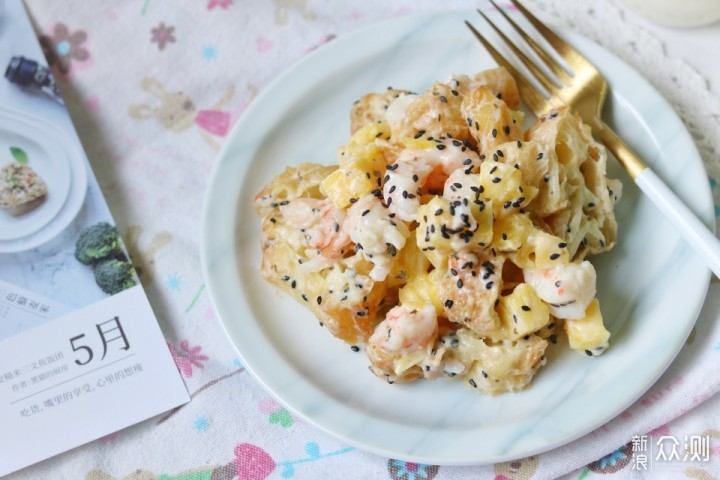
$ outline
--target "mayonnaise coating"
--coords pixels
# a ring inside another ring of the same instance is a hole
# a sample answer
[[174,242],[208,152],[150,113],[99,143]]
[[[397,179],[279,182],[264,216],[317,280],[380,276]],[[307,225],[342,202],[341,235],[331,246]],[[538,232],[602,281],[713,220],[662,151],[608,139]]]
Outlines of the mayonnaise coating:
[[374,267],[369,276],[377,282],[385,279],[393,265],[396,255],[404,246],[409,232],[405,224],[394,220],[378,198],[372,195],[368,195],[355,203],[349,210],[342,228],[357,246],[358,251],[362,253],[366,259],[373,263]]

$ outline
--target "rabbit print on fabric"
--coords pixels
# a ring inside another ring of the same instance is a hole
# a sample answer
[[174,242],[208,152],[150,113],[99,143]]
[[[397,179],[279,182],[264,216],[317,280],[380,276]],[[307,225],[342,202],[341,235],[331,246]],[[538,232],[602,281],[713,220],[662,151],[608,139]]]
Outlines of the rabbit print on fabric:
[[[141,89],[155,99],[144,103],[138,103],[130,105],[128,112],[131,117],[137,120],[146,120],[155,119],[168,130],[178,133],[185,131],[196,125],[204,139],[214,149],[219,149],[219,143],[212,137],[224,137],[229,131],[235,120],[247,106],[247,101],[243,101],[241,105],[233,111],[224,110],[235,94],[235,87],[231,85],[225,91],[218,101],[206,109],[199,108],[189,96],[181,91],[170,92],[156,79],[146,76],[141,82]],[[255,94],[254,88],[250,85],[248,89],[251,97]]]

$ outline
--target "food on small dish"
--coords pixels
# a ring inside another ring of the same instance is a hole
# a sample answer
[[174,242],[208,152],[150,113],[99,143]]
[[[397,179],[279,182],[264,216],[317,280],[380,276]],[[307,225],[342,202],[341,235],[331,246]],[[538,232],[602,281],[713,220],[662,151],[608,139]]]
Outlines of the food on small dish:
[[461,380],[472,388],[492,395],[524,388],[546,361],[546,350],[565,331],[571,348],[591,357],[602,354],[608,346],[609,333],[604,326],[595,290],[596,273],[587,257],[613,248],[618,233],[613,209],[621,194],[621,183],[606,178],[606,153],[579,118],[564,108],[549,112],[524,131],[517,88],[511,76],[501,67],[471,75],[456,75],[420,94],[393,89],[364,96],[351,109],[351,138],[337,152],[337,166],[328,166],[306,163],[286,169],[256,196],[255,208],[262,217],[262,275],[309,308],[332,334],[359,349],[363,345],[373,373],[390,383],[439,378]]
[[29,204],[46,196],[48,189],[45,182],[30,166],[16,162],[11,162],[0,170],[0,209],[15,209]]

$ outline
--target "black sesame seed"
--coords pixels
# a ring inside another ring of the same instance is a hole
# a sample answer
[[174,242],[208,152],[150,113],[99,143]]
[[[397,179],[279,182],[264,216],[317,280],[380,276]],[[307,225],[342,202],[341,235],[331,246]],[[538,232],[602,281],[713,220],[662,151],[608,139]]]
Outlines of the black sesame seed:
[[560,256],[560,254],[556,253],[552,253],[554,254],[551,254],[549,258],[552,260],[555,260],[559,258]]
[[447,147],[443,144],[437,144],[436,147],[439,150],[443,150]]
[[538,154],[536,158],[536,160],[540,160],[542,159],[544,155],[543,152],[542,152],[538,153]]
[[524,311],[531,311],[531,308],[530,307],[526,305],[522,305],[521,308]]
[[304,301],[307,301],[308,300],[306,295],[304,294],[302,294],[301,297],[302,297]]
[[356,198],[351,198],[350,197],[349,202],[353,204],[357,202],[359,200]]
[[565,248],[567,247],[567,243],[563,242],[560,242],[558,245],[559,248]]
[[362,212],[361,216],[365,216],[370,213],[370,210],[366,210]]
[[452,308],[453,304],[454,304],[453,300],[449,299],[448,298],[445,302],[445,307],[449,309]]
[[507,125],[503,127],[503,130],[506,135],[509,135],[510,131],[510,127]]
[[589,350],[585,350],[585,354],[588,356],[592,356],[592,352]]
[[470,385],[475,388],[477,388],[477,385],[474,379],[471,378],[469,381]]
[[499,183],[501,180],[501,178],[499,177],[494,177],[492,180],[493,183]]
[[489,282],[485,285],[488,290],[492,288],[494,282],[490,281],[492,282]]
[[459,289],[461,289],[463,287],[463,283],[462,279],[458,279],[456,284]]
[[483,370],[482,369],[481,373],[484,378],[487,378],[488,377],[487,373]]
[[350,347],[353,352],[359,352],[360,350],[360,348],[358,346],[354,345]]
[[497,137],[497,129],[493,128],[491,132],[492,137],[495,138]]
[[318,296],[316,300],[317,300],[318,305],[321,305],[322,301],[322,296]]
[[291,288],[294,288],[292,289],[296,288],[296,282],[294,279],[291,283]]

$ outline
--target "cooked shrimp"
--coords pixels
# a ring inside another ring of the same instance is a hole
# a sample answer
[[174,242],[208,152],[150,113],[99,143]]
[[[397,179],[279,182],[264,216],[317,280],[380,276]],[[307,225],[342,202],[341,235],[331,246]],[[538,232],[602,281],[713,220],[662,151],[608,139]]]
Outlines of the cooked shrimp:
[[376,328],[369,340],[369,345],[395,354],[405,354],[421,350],[433,344],[437,331],[437,319],[434,306],[430,304],[420,309],[413,308],[402,305],[394,307],[387,313],[386,317]]
[[450,174],[459,169],[470,171],[481,163],[480,156],[464,142],[451,139],[437,140],[436,148],[420,150],[404,150],[393,165],[389,165],[383,189],[383,194],[389,210],[403,220],[409,222],[415,220],[423,187],[432,180],[434,185],[442,185]]
[[591,263],[587,261],[580,263],[572,263],[555,267],[550,269],[523,269],[525,282],[532,286],[538,296],[550,306],[551,314],[557,318],[573,320],[583,318],[587,307],[595,297],[596,291],[596,273]]
[[288,223],[296,227],[304,235],[309,247],[316,249],[325,257],[332,258],[337,258],[341,256],[345,247],[350,243],[350,237],[342,227],[346,217],[344,212],[333,205],[330,201],[310,198],[299,198],[290,201],[279,209]]
[[393,220],[388,210],[383,205],[380,200],[373,195],[368,195],[355,203],[349,210],[342,229],[356,245],[357,250],[363,254],[374,266],[369,276],[376,281],[384,280],[393,266],[397,252],[403,248],[409,232],[404,223]]

